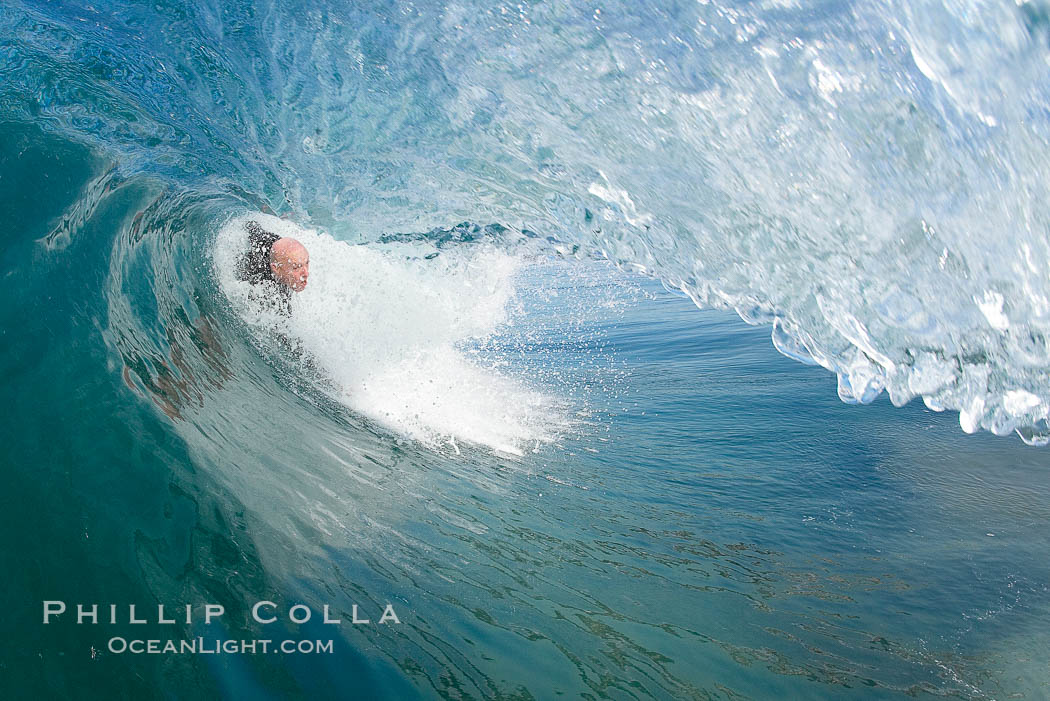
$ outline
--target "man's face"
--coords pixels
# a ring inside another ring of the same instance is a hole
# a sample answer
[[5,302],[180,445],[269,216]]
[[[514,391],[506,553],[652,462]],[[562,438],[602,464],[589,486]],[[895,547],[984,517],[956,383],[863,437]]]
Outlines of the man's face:
[[271,254],[271,270],[275,280],[296,292],[302,291],[306,286],[309,275],[309,255],[305,247],[295,239],[283,238],[274,243]]

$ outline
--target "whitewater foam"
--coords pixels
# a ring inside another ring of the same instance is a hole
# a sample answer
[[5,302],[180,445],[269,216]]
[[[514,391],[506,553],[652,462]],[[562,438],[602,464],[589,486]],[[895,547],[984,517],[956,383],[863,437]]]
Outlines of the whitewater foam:
[[[536,444],[552,441],[566,425],[564,407],[555,397],[536,390],[477,359],[475,344],[497,331],[507,321],[519,260],[510,254],[482,245],[440,252],[421,242],[374,247],[350,244],[272,216],[255,214],[233,217],[218,233],[213,256],[217,279],[236,310],[262,338],[279,332],[298,342],[329,381],[329,389],[342,404],[402,434],[436,447],[444,446],[458,453],[462,442],[475,444],[517,456]],[[236,280],[232,271],[246,241],[244,224],[250,218],[276,234],[298,238],[310,251],[311,273],[307,289],[292,297],[292,315],[284,317],[258,301],[250,284]]]

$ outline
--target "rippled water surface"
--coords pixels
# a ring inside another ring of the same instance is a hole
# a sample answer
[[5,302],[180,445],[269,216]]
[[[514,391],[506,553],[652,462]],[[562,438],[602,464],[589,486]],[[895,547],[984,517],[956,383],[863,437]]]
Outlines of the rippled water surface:
[[[742,698],[1045,697],[1048,692],[1048,463],[1043,444],[1048,403],[1046,182],[1048,14],[1042,3],[305,3],[157,3],[132,7],[17,1],[0,6],[0,217],[5,233],[0,365],[4,386],[0,559],[6,573],[0,679],[5,698],[381,698]],[[313,274],[288,318],[268,315],[230,275],[249,217],[309,244]],[[127,655],[107,648],[110,637],[334,640],[329,655]],[[73,615],[42,625],[43,600],[151,607],[222,604],[220,622],[76,625]],[[310,623],[258,625],[249,616],[257,600],[315,610]],[[388,604],[402,622],[377,623]],[[320,622],[324,605],[342,624]]]

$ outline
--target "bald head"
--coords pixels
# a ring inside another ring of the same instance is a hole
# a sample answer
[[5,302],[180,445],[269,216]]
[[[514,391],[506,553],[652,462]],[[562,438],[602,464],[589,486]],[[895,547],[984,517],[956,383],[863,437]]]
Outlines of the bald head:
[[285,237],[277,240],[272,246],[270,260],[271,271],[276,281],[297,292],[305,288],[309,274],[309,255],[307,249],[296,239]]

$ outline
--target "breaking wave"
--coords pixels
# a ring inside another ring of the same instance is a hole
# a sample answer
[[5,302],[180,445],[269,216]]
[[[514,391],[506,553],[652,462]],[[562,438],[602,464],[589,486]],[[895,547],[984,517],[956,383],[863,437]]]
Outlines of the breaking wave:
[[[0,113],[4,120],[29,121],[91,144],[109,164],[92,202],[132,175],[145,174],[170,192],[165,206],[187,197],[227,207],[209,216],[215,232],[231,213],[264,210],[290,214],[336,238],[319,237],[313,243],[351,266],[379,265],[388,275],[381,298],[408,303],[404,265],[350,244],[467,221],[494,222],[644,270],[703,305],[733,308],[749,323],[768,323],[780,352],[836,372],[843,401],[870,402],[885,390],[898,406],[920,396],[933,410],[957,409],[963,430],[1017,431],[1029,444],[1050,442],[1050,218],[1044,205],[1050,194],[1050,6],[1040,2],[965,1],[612,3],[371,3],[353,8],[326,4],[226,2],[220,8],[167,0],[130,8],[103,3],[82,7],[18,0],[0,7]],[[414,408],[384,406],[391,381],[418,387],[417,377],[384,377],[380,351],[334,333],[317,318],[339,312],[304,303],[315,325],[295,333],[321,357],[354,354],[363,364],[341,379],[356,406],[413,434],[455,435],[442,417],[463,409],[450,394],[429,396],[434,413],[416,421]],[[497,320],[504,262],[495,254],[483,276],[482,310],[447,329],[445,348]],[[89,212],[70,212],[53,244],[73,235]],[[509,420],[528,441],[544,433],[525,415]],[[454,288],[470,261],[439,273]],[[440,314],[456,314],[436,287],[430,297]],[[518,445],[508,436],[488,437],[501,446]]]

